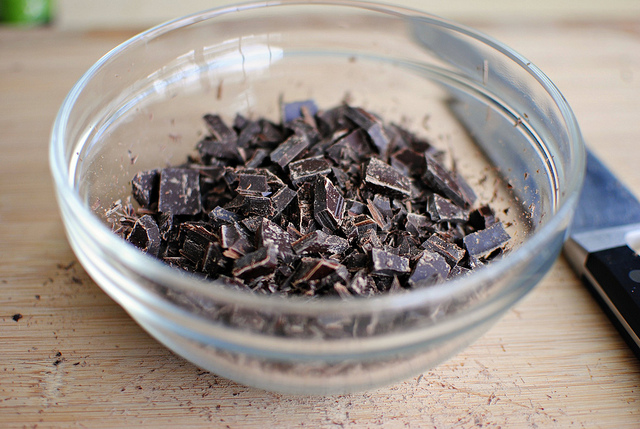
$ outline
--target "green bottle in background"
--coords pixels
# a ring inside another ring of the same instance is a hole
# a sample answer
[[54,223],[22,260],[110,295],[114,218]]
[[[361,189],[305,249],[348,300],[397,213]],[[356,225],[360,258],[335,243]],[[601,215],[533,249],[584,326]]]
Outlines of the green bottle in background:
[[33,25],[37,25],[49,23],[51,19],[52,0],[0,0],[0,22],[4,23]]

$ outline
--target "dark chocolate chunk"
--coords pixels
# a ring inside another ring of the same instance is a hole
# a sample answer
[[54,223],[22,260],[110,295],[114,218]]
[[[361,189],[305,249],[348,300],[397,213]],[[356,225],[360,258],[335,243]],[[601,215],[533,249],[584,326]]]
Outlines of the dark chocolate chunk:
[[210,243],[218,240],[217,236],[212,231],[212,226],[206,223],[185,222],[180,225],[180,235],[181,239],[189,239],[195,242],[204,248]]
[[336,235],[329,235],[320,230],[317,230],[300,238],[291,244],[294,250],[297,254],[320,253],[336,254],[341,253],[348,249],[349,245],[348,241],[345,239]]
[[348,107],[345,113],[346,117],[365,130],[379,151],[377,152],[385,157],[389,143],[389,139],[385,132],[381,121],[377,117],[361,108]]
[[359,271],[367,268],[369,264],[369,256],[365,253],[356,251],[352,251],[345,256],[340,262],[350,271]]
[[412,234],[417,237],[422,237],[433,231],[433,222],[431,222],[427,216],[414,213],[408,213],[406,216],[406,222],[405,226],[406,230]]
[[393,195],[410,196],[411,192],[411,187],[410,180],[396,169],[377,158],[371,158],[366,167],[365,182],[382,191]]
[[226,269],[227,261],[223,255],[223,251],[221,247],[218,243],[210,243],[206,250],[202,265],[202,270],[206,273],[210,275],[214,275],[221,271],[223,271]]
[[430,187],[448,198],[454,203],[461,207],[469,207],[474,201],[468,200],[468,196],[462,190],[452,174],[445,169],[437,160],[427,153],[424,154],[426,161],[426,169],[423,178]]
[[246,161],[245,166],[248,168],[256,168],[262,166],[269,157],[271,151],[267,149],[261,148],[257,148],[253,153],[251,157]]
[[319,280],[338,272],[342,276],[348,277],[348,273],[345,267],[337,261],[321,258],[317,258],[303,257],[299,266],[294,275],[293,283],[296,284],[315,280]]
[[405,274],[410,272],[409,258],[399,256],[381,249],[374,248],[371,252],[372,264],[372,273],[379,275],[392,276],[400,274]]
[[480,231],[475,232],[464,237],[464,246],[471,256],[478,258],[486,258],[493,252],[502,247],[507,243],[510,238],[510,236],[504,228],[502,222],[497,222],[488,228]]
[[235,223],[232,225],[224,225],[220,227],[220,241],[221,247],[230,251],[225,255],[233,259],[238,259],[239,257],[255,250],[254,246],[252,244],[252,239],[246,231],[241,227],[239,223]]
[[273,216],[276,217],[283,213],[289,206],[297,196],[298,194],[290,188],[288,186],[284,186],[275,193],[270,197],[272,203],[273,211]]
[[289,173],[291,181],[296,186],[305,181],[313,180],[320,175],[327,175],[331,173],[331,166],[322,155],[316,157],[306,158],[289,164]]
[[216,140],[227,143],[234,146],[237,144],[237,133],[232,129],[227,126],[219,115],[211,114],[206,114],[203,118],[208,129],[212,135]]
[[425,251],[422,255],[407,282],[411,287],[419,287],[437,283],[447,279],[448,276],[451,269],[444,257],[437,253],[433,252]]
[[198,214],[201,210],[201,199],[199,181],[199,172],[191,169],[177,168],[166,168],[161,171],[159,194],[159,203],[158,210],[163,213],[169,213],[173,215],[193,215]]
[[159,185],[159,181],[160,175],[158,170],[150,170],[137,173],[132,180],[132,195],[142,208],[150,208],[150,206],[158,201]]
[[451,270],[447,278],[449,279],[458,277],[462,277],[467,275],[472,272],[471,271],[470,269],[457,265],[455,265]]
[[306,116],[305,117],[296,119],[285,124],[284,128],[293,132],[297,136],[305,139],[309,144],[309,146],[312,146],[319,142],[321,138],[319,131],[316,126],[315,122],[312,117]]
[[357,215],[364,214],[367,207],[366,205],[358,201],[351,199],[345,199],[345,210],[351,215]]
[[334,186],[332,182],[326,177],[321,177],[316,182],[314,192],[314,217],[317,222],[324,227],[332,231],[339,227],[342,221],[344,210],[344,198]]
[[469,215],[467,211],[461,207],[455,204],[453,204],[448,200],[438,194],[430,194],[427,200],[427,208],[432,218],[432,220],[440,222],[457,222],[459,223],[467,221]]
[[291,263],[295,261],[294,252],[292,248],[292,240],[289,233],[273,222],[267,219],[263,218],[256,232],[256,240],[259,247],[272,247],[275,251],[279,259],[287,263]]
[[276,250],[272,247],[262,247],[255,251],[247,254],[235,261],[232,273],[234,276],[246,279],[254,279],[257,277],[272,273],[277,268],[277,255]]
[[455,265],[460,262],[465,255],[465,250],[461,248],[454,243],[451,243],[443,239],[436,234],[434,234],[422,244],[423,248],[432,252],[436,252],[443,256],[451,265]]
[[197,144],[197,149],[201,157],[208,162],[213,158],[227,160],[237,162],[242,162],[243,158],[235,142],[222,141],[211,137],[206,137]]
[[249,174],[238,174],[238,184],[236,190],[239,193],[252,194],[260,194],[265,193],[270,191],[267,181],[267,177],[263,175]]
[[378,291],[377,287],[372,277],[370,277],[364,269],[357,272],[353,277],[348,287],[348,290],[357,295],[362,296],[370,296],[376,294]]
[[208,247],[208,245],[205,247],[189,238],[184,240],[182,247],[179,252],[181,256],[190,261],[196,270],[201,269]]
[[390,198],[376,194],[372,200],[373,204],[383,216],[388,217],[393,216],[393,212],[391,207]]
[[144,215],[136,221],[131,232],[127,238],[127,240],[146,253],[153,256],[157,256],[160,249],[161,241],[160,232],[157,224],[153,217],[149,215]]
[[286,166],[292,161],[298,159],[303,152],[309,147],[309,141],[306,137],[302,137],[294,134],[278,146],[270,155],[270,159],[282,168]]
[[227,210],[217,205],[208,215],[210,220],[214,225],[219,226],[223,224],[232,224],[241,220],[241,216],[233,212]]
[[423,155],[408,148],[403,148],[391,155],[390,160],[393,167],[407,176],[414,176],[419,177],[425,172],[426,166],[426,162]]
[[315,223],[313,213],[313,194],[314,184],[309,182],[303,182],[300,186],[297,192],[298,206],[298,218],[299,226],[298,230],[304,235],[317,229],[314,225]]
[[326,151],[327,155],[337,164],[348,164],[350,161],[359,163],[369,158],[374,151],[370,146],[368,142],[366,132],[361,129],[357,129],[340,138],[331,146]]
[[242,126],[237,128],[239,129],[238,136],[238,141],[237,143],[239,147],[245,148],[249,147],[254,144],[258,139],[258,137],[262,130],[262,126],[258,122],[250,121],[243,117],[243,121],[238,120],[239,116],[236,116],[236,121],[234,121],[234,125],[237,121],[237,123]]
[[348,239],[353,239],[364,235],[367,231],[371,230],[375,232],[377,227],[375,221],[366,215],[359,215],[355,216],[348,216],[345,218],[341,227],[342,230]]
[[225,209],[233,212],[240,213],[246,216],[257,215],[265,217],[269,217],[273,215],[274,211],[269,197],[259,195],[245,194],[240,194],[224,207]]

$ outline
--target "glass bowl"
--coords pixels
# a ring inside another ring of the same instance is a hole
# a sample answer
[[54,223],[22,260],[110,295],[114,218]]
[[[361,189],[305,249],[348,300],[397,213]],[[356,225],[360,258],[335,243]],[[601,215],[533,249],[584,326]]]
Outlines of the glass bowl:
[[[585,161],[584,147],[576,119],[561,93],[539,69],[504,45],[469,28],[418,11],[374,3],[350,1],[282,1],[241,4],[209,10],[155,27],[116,47],[90,68],[72,89],[60,109],[51,135],[50,158],[56,193],[68,239],[80,262],[99,286],[131,315],[144,329],[176,353],[207,370],[245,384],[271,390],[309,394],[348,392],[384,385],[414,375],[441,362],[474,341],[544,276],[559,255],[581,186]],[[429,287],[364,299],[310,299],[250,294],[180,272],[139,251],[111,231],[104,214],[112,202],[131,194],[130,180],[137,171],[183,163],[203,134],[202,114],[214,112],[231,121],[236,113],[279,121],[280,100],[293,101],[313,98],[321,108],[330,108],[346,100],[404,125],[451,153],[458,170],[507,223],[513,238],[506,256],[467,276]]]

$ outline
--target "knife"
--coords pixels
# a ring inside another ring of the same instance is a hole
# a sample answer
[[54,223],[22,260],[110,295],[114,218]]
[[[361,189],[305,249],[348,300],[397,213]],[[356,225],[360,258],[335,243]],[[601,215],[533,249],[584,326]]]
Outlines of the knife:
[[640,258],[638,254],[640,247],[640,204],[634,196],[602,163],[593,153],[587,150],[587,163],[585,180],[570,232],[570,236],[565,244],[564,253],[569,262],[590,290],[632,350],[640,359]]

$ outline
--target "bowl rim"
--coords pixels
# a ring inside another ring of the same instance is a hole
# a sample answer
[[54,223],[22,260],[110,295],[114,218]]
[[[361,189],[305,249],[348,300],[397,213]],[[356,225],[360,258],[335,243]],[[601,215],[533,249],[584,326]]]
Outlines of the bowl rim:
[[[90,230],[101,247],[129,269],[144,274],[145,278],[158,284],[174,286],[184,291],[192,291],[218,301],[271,312],[303,313],[310,316],[331,313],[358,315],[385,310],[415,308],[472,291],[482,285],[492,281],[530,258],[552,233],[569,224],[584,176],[585,162],[585,149],[577,120],[571,108],[557,87],[543,72],[524,57],[499,41],[467,26],[414,9],[374,2],[355,0],[278,0],[274,1],[254,1],[216,7],[165,22],[136,35],[109,51],[88,69],[72,88],[64,100],[55,119],[50,138],[49,155],[50,166],[60,206],[67,203],[72,213],[77,214]],[[83,202],[73,185],[75,172],[65,159],[65,137],[67,122],[76,102],[86,85],[102,67],[129,47],[178,29],[223,15],[261,8],[269,8],[282,6],[326,6],[359,9],[402,18],[421,19],[430,24],[449,29],[474,39],[500,52],[535,78],[553,100],[565,121],[571,153],[576,156],[571,170],[567,171],[567,189],[575,189],[557,206],[557,211],[516,249],[510,251],[507,257],[491,263],[489,268],[480,269],[471,276],[451,280],[425,288],[411,290],[401,294],[382,294],[367,298],[344,299],[329,297],[310,299],[294,296],[260,295],[223,288],[211,288],[214,282],[187,275],[134,248],[112,232]],[[167,309],[174,309],[178,305],[158,296],[149,290],[141,287],[132,292],[139,300],[151,302]],[[483,307],[498,299],[495,295],[491,300],[480,301],[471,308]]]

